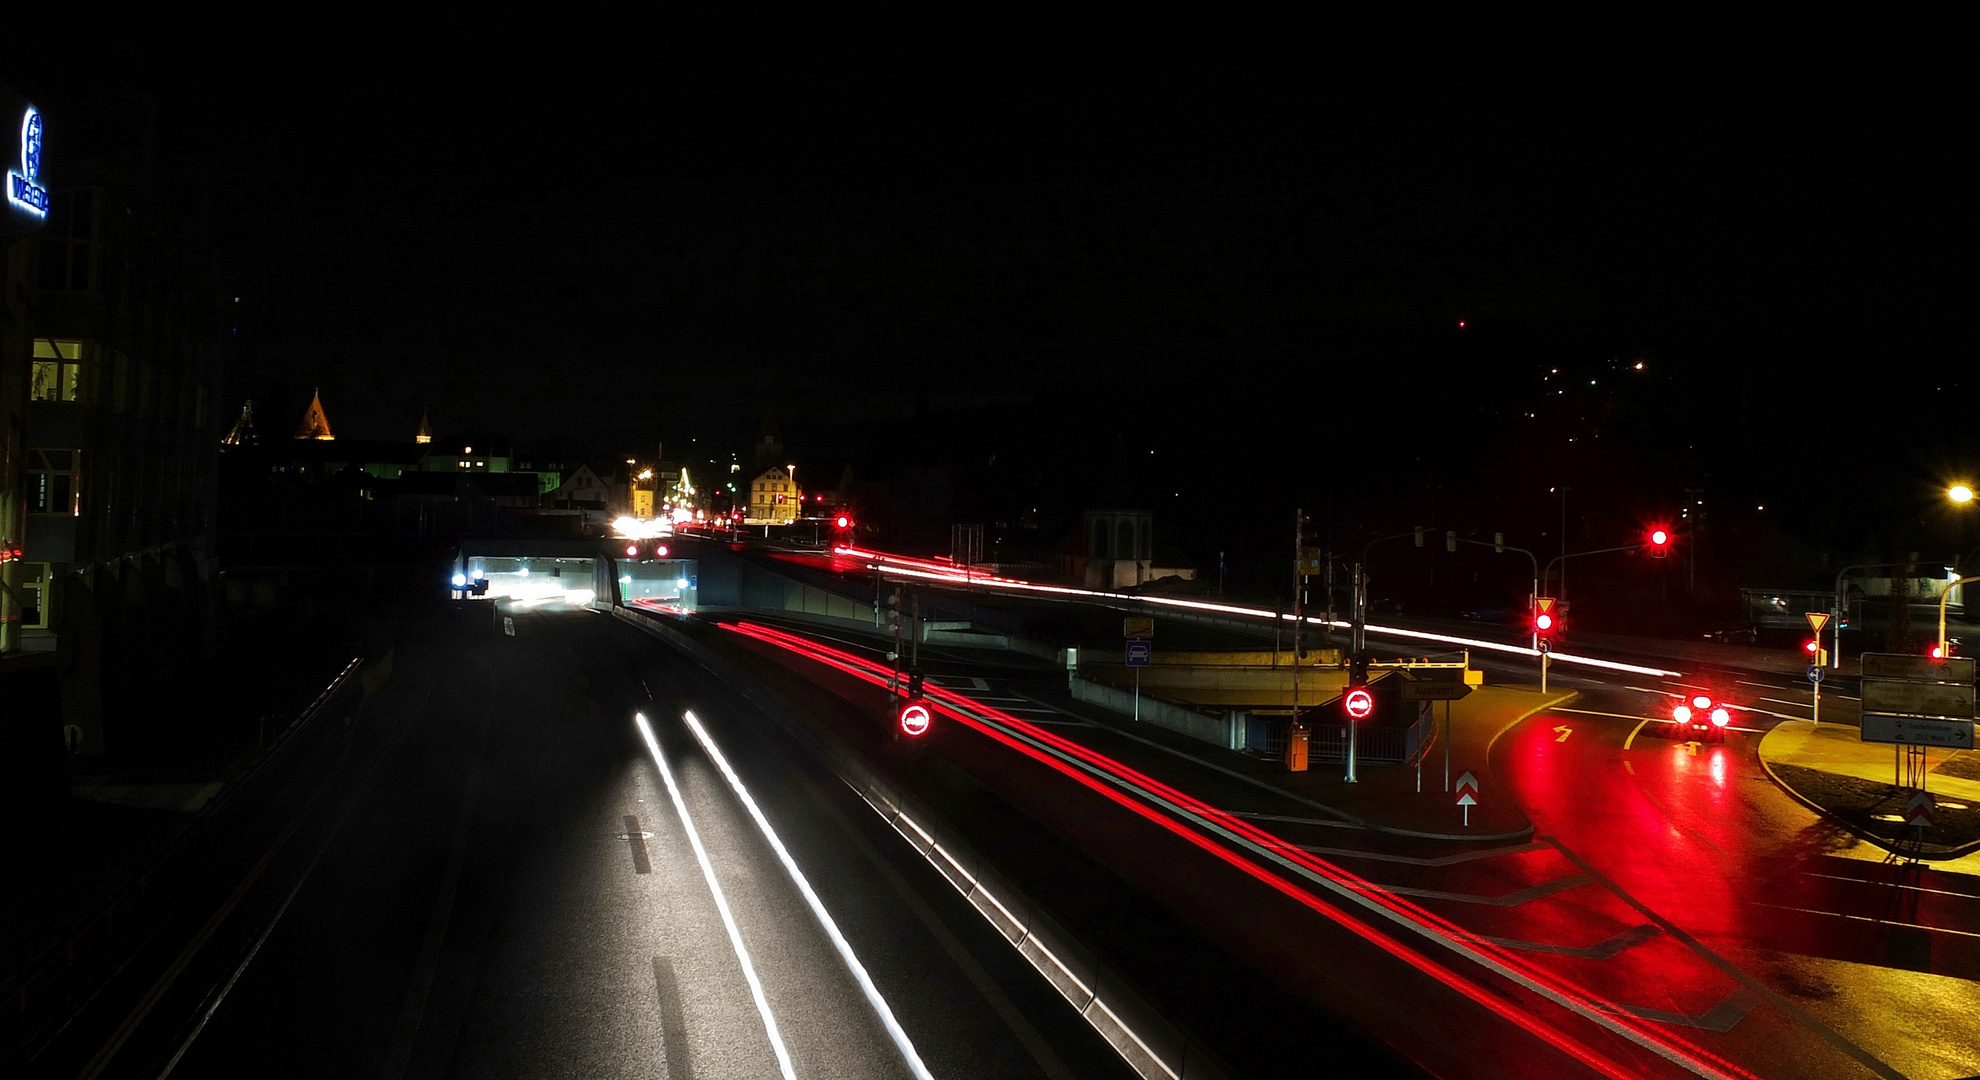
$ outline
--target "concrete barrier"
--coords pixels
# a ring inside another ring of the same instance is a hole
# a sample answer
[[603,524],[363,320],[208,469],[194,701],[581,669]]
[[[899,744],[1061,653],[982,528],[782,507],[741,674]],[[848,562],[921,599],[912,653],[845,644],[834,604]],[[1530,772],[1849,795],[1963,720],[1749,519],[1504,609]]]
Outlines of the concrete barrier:
[[1069,683],[1074,699],[1094,704],[1126,716],[1138,716],[1139,722],[1169,730],[1228,749],[1245,749],[1247,715],[1236,710],[1220,716],[1213,716],[1144,695],[1137,706],[1132,692],[1072,675]]

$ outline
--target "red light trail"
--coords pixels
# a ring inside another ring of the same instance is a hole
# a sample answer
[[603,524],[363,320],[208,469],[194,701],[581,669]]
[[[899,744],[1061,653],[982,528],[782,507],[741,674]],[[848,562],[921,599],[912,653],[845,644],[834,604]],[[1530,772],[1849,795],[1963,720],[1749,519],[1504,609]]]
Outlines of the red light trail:
[[[1749,1078],[1753,1075],[1695,1045],[1633,1025],[1610,1004],[1425,909],[1234,816],[1081,745],[1014,716],[932,684],[925,687],[932,708],[1058,772],[1183,839],[1347,929],[1601,1073],[1619,1080],[1635,1074],[1480,984],[1410,948],[1332,902],[1189,827],[1189,823],[1230,840],[1386,920],[1506,978],[1698,1076],[1718,1078]],[[883,687],[894,673],[884,665],[770,626],[725,622],[724,628],[798,654]]]

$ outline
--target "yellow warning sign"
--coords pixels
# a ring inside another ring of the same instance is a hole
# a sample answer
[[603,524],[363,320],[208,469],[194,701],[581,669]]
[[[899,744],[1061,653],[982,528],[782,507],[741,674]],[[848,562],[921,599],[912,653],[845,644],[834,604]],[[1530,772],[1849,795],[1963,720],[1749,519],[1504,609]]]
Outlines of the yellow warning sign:
[[1819,634],[1831,616],[1827,613],[1819,612],[1806,612],[1805,617],[1810,625],[1812,632]]

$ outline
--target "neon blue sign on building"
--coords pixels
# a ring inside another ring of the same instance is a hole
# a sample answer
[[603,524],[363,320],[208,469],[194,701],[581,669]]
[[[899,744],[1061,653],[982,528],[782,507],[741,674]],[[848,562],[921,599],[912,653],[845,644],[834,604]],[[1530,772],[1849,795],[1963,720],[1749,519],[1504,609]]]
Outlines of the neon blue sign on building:
[[9,203],[38,217],[45,217],[49,206],[49,193],[47,188],[39,184],[43,144],[43,121],[38,111],[30,105],[24,112],[21,130],[20,170],[9,170],[6,193]]

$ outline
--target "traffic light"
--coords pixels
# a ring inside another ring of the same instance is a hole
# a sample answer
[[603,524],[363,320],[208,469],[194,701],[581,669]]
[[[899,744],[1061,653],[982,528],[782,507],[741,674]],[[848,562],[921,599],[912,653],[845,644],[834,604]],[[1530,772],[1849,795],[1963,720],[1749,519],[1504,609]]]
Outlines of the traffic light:
[[908,678],[908,697],[913,698],[919,698],[923,695],[924,687],[924,673],[917,667],[909,669]]
[[1827,664],[1827,650],[1821,646],[1820,638],[1809,638],[1802,643],[1802,648],[1809,664],[1821,666]]
[[1665,528],[1661,526],[1650,528],[1646,536],[1645,549],[1651,558],[1665,558],[1669,553],[1673,538],[1671,533]]
[[1550,642],[1558,637],[1562,628],[1561,610],[1554,597],[1537,597],[1532,620],[1532,630],[1540,639]]
[[843,531],[850,529],[853,523],[849,514],[844,513],[840,513],[835,519],[834,523],[836,528]]
[[1929,658],[1936,662],[1945,660],[1957,655],[1958,642],[1949,639],[1943,647],[1936,643],[1930,646],[1928,652]]

